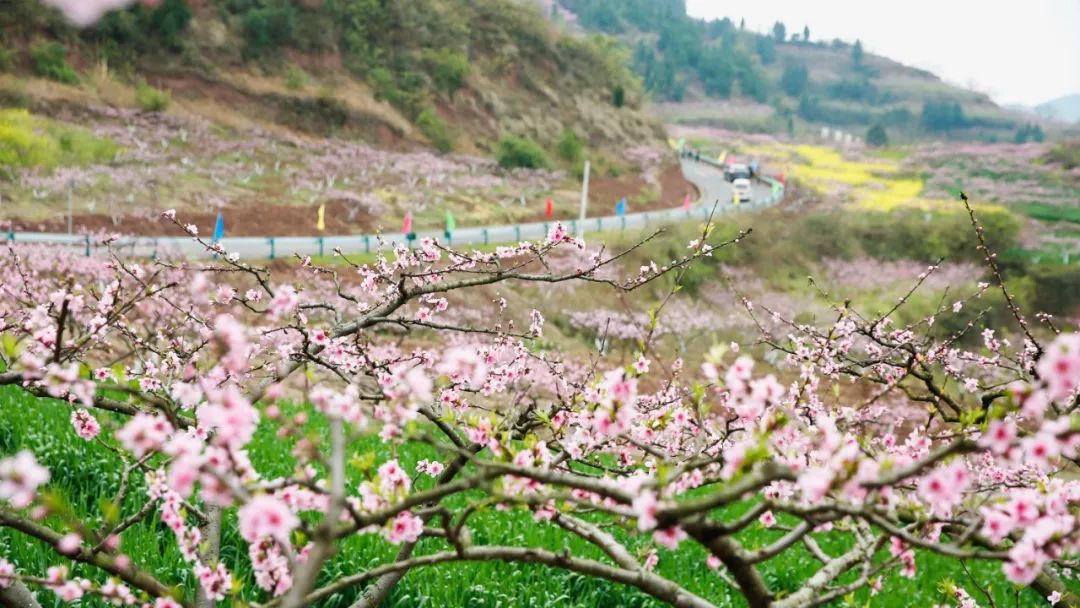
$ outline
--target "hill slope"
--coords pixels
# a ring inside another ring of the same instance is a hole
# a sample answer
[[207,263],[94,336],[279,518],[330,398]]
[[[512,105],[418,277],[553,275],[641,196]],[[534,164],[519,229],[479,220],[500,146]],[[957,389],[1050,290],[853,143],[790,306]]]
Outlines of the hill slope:
[[[637,79],[603,40],[559,35],[532,5],[508,0],[419,0],[408,2],[336,0],[294,2],[286,0],[167,0],[155,9],[138,7],[111,14],[87,30],[75,30],[36,0],[11,0],[0,16],[0,67],[19,74],[35,73],[63,81],[96,84],[103,78],[131,86],[141,78],[183,100],[194,100],[215,121],[243,108],[235,120],[277,124],[319,135],[348,135],[387,145],[417,142],[467,152],[488,152],[499,135],[512,132],[552,145],[567,126],[596,146],[658,143],[663,134],[640,109],[641,95]],[[30,104],[43,101],[21,90],[8,91],[7,100],[29,97]]]
[[1061,97],[1038,105],[1033,109],[1037,114],[1045,118],[1072,123],[1080,122],[1080,94]]
[[1024,119],[995,105],[988,96],[950,85],[931,74],[864,51],[860,42],[806,40],[807,32],[791,32],[779,21],[770,35],[749,32],[728,18],[710,21],[688,17],[684,0],[557,0],[561,13],[570,12],[575,25],[617,36],[632,50],[633,64],[650,94],[661,104],[660,110],[669,120],[757,131],[807,130],[815,133],[820,126],[837,127],[863,134],[871,125],[880,124],[891,133],[907,138],[924,137],[1012,139]]

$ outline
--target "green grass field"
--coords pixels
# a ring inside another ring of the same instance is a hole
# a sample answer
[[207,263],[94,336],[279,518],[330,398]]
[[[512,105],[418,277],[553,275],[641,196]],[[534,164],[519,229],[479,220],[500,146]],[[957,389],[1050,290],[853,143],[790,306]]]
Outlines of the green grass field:
[[[663,606],[634,589],[540,566],[487,562],[440,566],[409,572],[384,605],[395,608],[436,607],[517,607],[580,608]],[[99,504],[115,496],[121,480],[115,457],[105,446],[77,438],[69,422],[69,406],[52,400],[28,398],[18,388],[4,387],[0,389],[0,457],[28,447],[53,474],[48,490],[63,496],[74,513],[95,519],[103,512]],[[896,607],[927,606],[946,601],[940,587],[949,579],[965,587],[985,606],[984,598],[959,563],[926,554],[918,554],[918,577],[910,580],[895,574],[888,577],[883,594],[871,597],[866,589],[835,605]],[[566,548],[579,555],[603,560],[596,548],[552,525],[535,525],[529,512],[488,509],[469,519],[475,544],[513,543],[559,550]],[[190,598],[194,593],[194,579],[182,561],[171,532],[156,520],[140,523],[124,534],[122,550],[152,572],[164,573],[165,582],[181,586]],[[705,551],[689,542],[675,552],[660,550],[659,572],[721,606],[745,606],[740,597],[705,565]],[[324,582],[389,561],[397,550],[378,535],[353,536],[324,569]],[[0,528],[0,553],[25,573],[42,574],[48,566],[63,562],[47,546],[15,532]],[[996,563],[968,562],[967,569],[981,587],[989,589],[999,606],[1040,606],[1046,603],[1032,590],[1017,591],[1005,581]],[[800,546],[764,564],[762,574],[775,590],[793,590],[817,568],[817,563]],[[265,424],[250,446],[253,463],[267,479],[290,473],[295,463],[289,453],[290,443],[276,438]],[[245,545],[234,531],[223,538],[222,559],[239,580],[244,600],[266,600],[266,595],[254,585]],[[398,447],[397,456],[408,470],[420,459],[436,456],[434,448],[417,442]],[[377,464],[390,457],[390,447],[373,436],[352,443],[354,456],[374,452]],[[755,526],[740,537],[750,547],[763,545],[782,533]],[[145,500],[141,478],[123,505],[123,515],[134,513]],[[848,542],[841,534],[817,535],[825,551],[837,552]],[[330,597],[322,606],[337,608],[349,606],[361,590]],[[421,542],[420,554],[444,550],[441,538]],[[106,441],[122,419],[101,415]],[[100,580],[100,574],[87,567],[69,564],[74,574]],[[643,555],[652,544],[638,540],[628,542],[631,549]],[[458,496],[444,503],[451,508],[460,508],[467,498]],[[348,472],[354,484],[365,472],[355,467]],[[325,437],[325,428],[315,419],[312,432]],[[52,594],[42,592],[43,605],[54,605]],[[732,516],[749,505],[735,506],[723,515]],[[45,522],[57,528],[63,525],[57,516]],[[234,514],[228,513],[225,528],[229,532]],[[104,605],[88,597],[81,605]],[[478,490],[471,498],[483,497]]]

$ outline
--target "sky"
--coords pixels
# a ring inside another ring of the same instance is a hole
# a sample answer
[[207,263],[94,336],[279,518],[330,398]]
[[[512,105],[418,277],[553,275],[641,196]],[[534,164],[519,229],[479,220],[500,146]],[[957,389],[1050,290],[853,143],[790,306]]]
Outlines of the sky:
[[746,0],[739,2],[716,0],[686,0],[689,15],[706,19],[728,17],[737,23],[745,17],[747,29],[769,32],[776,20],[784,21],[789,35],[809,26],[812,40],[860,39],[867,50],[909,65],[932,71],[946,81],[989,94],[1000,104],[1034,105],[1066,95],[1080,94],[1080,0],[903,0]]

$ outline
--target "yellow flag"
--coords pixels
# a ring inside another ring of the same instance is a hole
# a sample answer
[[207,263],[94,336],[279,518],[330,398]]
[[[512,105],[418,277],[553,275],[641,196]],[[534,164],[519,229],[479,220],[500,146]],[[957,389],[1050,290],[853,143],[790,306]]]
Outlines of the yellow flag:
[[318,210],[317,219],[317,223],[316,227],[319,232],[325,230],[325,203],[319,206]]
[[720,155],[718,157],[718,163],[720,164],[724,164],[726,159],[727,153],[726,151],[722,151]]

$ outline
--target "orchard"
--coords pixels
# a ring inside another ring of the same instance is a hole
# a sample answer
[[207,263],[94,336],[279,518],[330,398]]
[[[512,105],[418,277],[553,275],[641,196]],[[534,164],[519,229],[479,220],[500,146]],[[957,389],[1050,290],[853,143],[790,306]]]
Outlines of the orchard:
[[[1050,318],[1034,328],[1016,307],[1017,336],[999,336],[970,322],[951,335],[932,331],[936,322],[961,312],[1001,285],[977,284],[917,322],[899,326],[891,320],[904,301],[872,318],[838,302],[828,323],[802,324],[744,300],[745,312],[761,327],[761,338],[743,353],[738,344],[715,348],[700,362],[673,358],[646,332],[627,363],[615,362],[611,353],[565,354],[544,343],[544,315],[483,296],[485,286],[591,282],[622,298],[662,286],[673,296],[686,269],[753,234],[715,243],[708,224],[681,257],[619,277],[620,261],[641,244],[620,252],[588,248],[556,223],[545,241],[481,252],[453,250],[431,240],[380,254],[373,263],[297,263],[284,276],[247,264],[167,211],[165,217],[219,257],[209,263],[138,259],[11,245],[3,268],[3,385],[68,404],[73,438],[107,447],[124,479],[116,496],[100,496],[99,507],[80,518],[31,450],[0,460],[0,525],[55,551],[55,564],[40,570],[0,560],[6,603],[37,606],[28,589],[46,588],[66,602],[95,596],[118,605],[208,606],[225,600],[255,606],[316,606],[337,594],[364,591],[358,605],[377,606],[406,572],[452,562],[496,561],[537,564],[626,585],[673,606],[711,607],[714,602],[657,573],[658,552],[695,544],[708,571],[751,606],[823,606],[865,587],[877,595],[890,572],[914,578],[922,554],[997,561],[1007,579],[1064,605],[1077,603],[1068,586],[1078,545],[1075,511],[1080,485],[1069,476],[1080,442],[1075,410],[1080,379],[1080,335],[1056,333]],[[536,528],[556,527],[597,549],[582,555],[525,544],[477,543],[473,522],[487,511],[521,511]],[[143,564],[125,552],[125,533],[140,522],[159,520],[184,559],[166,569]],[[357,536],[372,536],[398,548],[394,558],[362,570],[332,573],[324,567]],[[813,574],[780,592],[761,575],[762,564],[797,549],[818,562]],[[271,476],[249,447],[260,426],[291,446],[292,470]],[[453,322],[450,299],[487,310],[483,325]],[[774,531],[766,545],[750,546],[739,539],[750,528]],[[224,557],[221,539],[239,536],[247,555]],[[232,571],[240,558],[252,572],[255,589],[244,587]],[[389,450],[384,457],[354,447],[372,435]],[[419,445],[429,457],[406,464],[398,454],[416,453]],[[963,606],[972,592],[958,585],[951,591]],[[938,269],[931,265],[910,288],[912,293]],[[981,334],[982,348],[964,348],[965,338]],[[663,314],[662,303],[652,309],[653,326]]]

